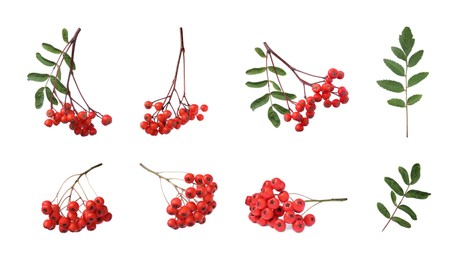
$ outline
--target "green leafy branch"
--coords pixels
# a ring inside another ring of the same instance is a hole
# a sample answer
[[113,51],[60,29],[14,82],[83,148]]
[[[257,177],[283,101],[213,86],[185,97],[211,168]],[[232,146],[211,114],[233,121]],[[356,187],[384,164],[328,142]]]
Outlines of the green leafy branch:
[[[404,212],[413,220],[417,220],[417,215],[411,208],[404,204],[402,204],[405,198],[425,199],[432,194],[430,193],[413,189],[410,189],[412,185],[416,184],[419,180],[421,176],[420,172],[421,168],[419,164],[417,163],[412,166],[410,174],[408,174],[408,171],[404,168],[400,166],[398,170],[404,182],[407,186],[405,190],[393,179],[389,177],[385,177],[384,180],[387,184],[392,190],[390,194],[392,203],[396,207],[392,214],[390,214],[387,208],[382,203],[378,202],[377,207],[379,211],[382,215],[388,219],[388,221],[382,230],[383,232],[391,221],[395,222],[401,226],[406,228],[410,228],[411,224],[407,221],[395,215],[398,209]],[[399,201],[397,195],[401,197]]]
[[405,27],[399,38],[400,47],[391,47],[393,54],[404,63],[403,66],[397,62],[390,59],[384,59],[384,62],[387,67],[398,76],[403,77],[403,83],[393,80],[380,80],[376,83],[381,87],[389,91],[397,93],[404,93],[404,100],[397,98],[388,99],[388,104],[396,107],[405,108],[406,133],[406,137],[408,137],[408,106],[413,105],[422,99],[422,94],[415,94],[408,97],[408,89],[419,83],[427,77],[429,73],[427,72],[421,72],[409,77],[408,74],[408,69],[413,67],[419,63],[423,55],[424,51],[420,50],[410,55],[414,46],[415,40],[409,27]]

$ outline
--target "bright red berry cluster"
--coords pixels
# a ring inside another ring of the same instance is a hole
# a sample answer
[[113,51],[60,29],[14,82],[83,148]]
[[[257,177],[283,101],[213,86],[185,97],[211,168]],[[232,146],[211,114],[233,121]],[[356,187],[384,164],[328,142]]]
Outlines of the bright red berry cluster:
[[[67,178],[61,186],[53,201],[45,200],[42,204],[42,213],[48,217],[43,223],[43,227],[49,230],[52,230],[59,226],[59,231],[63,233],[69,232],[79,232],[85,228],[90,231],[95,230],[97,225],[108,222],[112,219],[112,213],[109,212],[104,199],[100,196],[96,195],[94,199],[90,199],[87,197],[87,193],[83,188],[83,183],[81,183],[81,177],[85,176],[88,183],[87,173],[93,169],[103,165],[99,164],[82,173],[73,175]],[[61,192],[67,181],[76,178],[72,185],[61,194]],[[92,188],[89,183],[87,185]]]
[[[213,197],[218,188],[217,184],[214,180],[212,174],[198,174],[186,173],[182,179],[167,178],[160,174],[149,169],[142,164],[140,164],[143,168],[159,177],[161,182],[164,180],[173,186],[177,193],[176,196],[169,200],[166,196],[163,190],[163,195],[167,202],[166,212],[173,217],[168,219],[167,224],[172,229],[176,229],[194,226],[196,223],[203,224],[206,222],[206,216],[211,214],[218,204]],[[172,181],[174,180],[180,180],[191,186],[185,188],[179,186]]]
[[[97,197],[93,200],[88,200],[80,204],[76,201],[70,201],[66,207],[62,208],[57,204],[52,204],[50,200],[45,200],[42,204],[42,213],[49,217],[43,222],[43,227],[49,230],[53,230],[57,226],[59,226],[59,232],[66,233],[67,231],[74,232],[79,232],[85,228],[90,231],[95,230],[97,225],[104,222],[108,222],[112,219],[112,215],[108,210],[107,206],[103,204],[105,200],[101,197]],[[84,205],[85,209],[82,209]],[[64,210],[66,210],[66,215]]]
[[111,115],[101,115],[93,111],[82,111],[78,112],[74,109],[70,103],[65,103],[59,111],[56,110],[56,108],[51,108],[46,111],[46,116],[49,118],[45,120],[44,124],[48,127],[55,125],[57,126],[61,123],[66,124],[68,123],[69,128],[77,135],[81,135],[83,137],[90,135],[95,135],[97,131],[93,123],[93,119],[97,116],[101,118],[101,123],[105,126],[109,125],[112,121]]
[[348,92],[344,86],[339,87],[333,86],[333,79],[340,79],[344,78],[344,72],[336,70],[335,68],[330,68],[323,84],[315,83],[310,86],[314,94],[301,99],[297,102],[292,102],[295,106],[295,110],[288,113],[284,114],[284,121],[289,123],[292,119],[297,122],[294,129],[299,132],[303,131],[305,126],[309,125],[309,120],[314,117],[316,108],[316,103],[323,102],[324,107],[328,108],[332,106],[336,108],[340,106],[340,104],[345,104],[349,101]]
[[144,116],[144,121],[140,122],[140,127],[148,134],[155,136],[159,133],[161,135],[170,133],[174,129],[178,130],[182,126],[195,119],[201,122],[204,118],[204,115],[199,112],[205,112],[208,110],[208,106],[204,104],[200,106],[193,104],[190,105],[180,104],[184,106],[180,108],[177,111],[168,109],[163,104],[163,102],[158,101],[154,103],[150,101],[146,101],[144,105],[146,109],[150,109],[154,107],[155,112],[151,113],[146,113]]

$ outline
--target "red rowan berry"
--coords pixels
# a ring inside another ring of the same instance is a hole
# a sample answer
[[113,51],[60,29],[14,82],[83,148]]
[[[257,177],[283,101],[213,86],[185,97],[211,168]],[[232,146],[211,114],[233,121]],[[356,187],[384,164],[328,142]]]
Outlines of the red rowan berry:
[[277,219],[274,223],[274,227],[276,231],[281,232],[285,231],[286,227],[286,225],[285,221],[281,219]]
[[150,101],[146,101],[144,104],[144,107],[147,109],[151,109],[153,105],[154,104]]
[[304,216],[304,221],[306,226],[312,226],[315,222],[315,218],[313,214],[308,214]]
[[292,116],[291,115],[290,113],[286,113],[285,115],[284,113],[284,121],[287,122],[291,121]]
[[302,232],[304,230],[305,226],[305,224],[303,220],[296,220],[292,225],[293,230],[298,233]]
[[201,111],[204,112],[208,111],[208,106],[205,104],[204,104],[200,106]]
[[112,123],[112,117],[109,115],[104,115],[102,118],[102,123],[105,127],[106,126]]

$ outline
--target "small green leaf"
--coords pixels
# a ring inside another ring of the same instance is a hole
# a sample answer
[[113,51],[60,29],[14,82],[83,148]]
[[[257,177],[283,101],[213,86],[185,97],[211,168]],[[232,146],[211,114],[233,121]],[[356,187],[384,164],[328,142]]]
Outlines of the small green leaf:
[[393,179],[389,177],[385,177],[384,179],[385,181],[388,185],[394,192],[400,196],[403,196],[404,194],[403,190],[397,182]]
[[401,226],[406,228],[410,228],[411,226],[411,224],[405,220],[401,218],[393,216],[395,217],[392,218],[392,222],[393,221],[397,223]]
[[392,51],[396,57],[404,61],[406,61],[406,57],[404,51],[397,47],[391,47]]
[[250,106],[253,111],[257,108],[262,106],[266,104],[269,100],[269,93],[266,94],[252,102]]
[[271,96],[278,99],[282,100],[286,100],[286,98],[287,96],[287,99],[292,100],[296,98],[296,96],[297,95],[284,92],[278,91],[273,91],[272,93],[271,91]]
[[37,52],[36,54],[36,58],[43,64],[46,66],[54,66],[55,64],[54,62],[44,58],[41,54]]
[[379,86],[389,91],[397,93],[400,93],[404,91],[404,89],[403,85],[399,82],[391,80],[381,80],[377,81],[377,83]]
[[260,57],[265,58],[266,58],[266,56],[264,52],[261,48],[257,47],[256,46],[255,50]]
[[414,45],[415,41],[415,40],[413,37],[413,35],[410,28],[406,26],[399,37],[399,41],[402,48],[405,53],[405,54],[407,57],[410,53]]
[[289,110],[280,105],[276,104],[273,104],[273,107],[282,115],[286,115],[284,114],[289,113]]
[[269,82],[266,80],[262,80],[264,81],[254,82],[246,82],[246,86],[253,88],[260,88],[266,86],[266,84]]
[[60,80],[59,80],[55,77],[54,76],[50,76],[50,81],[57,91],[58,91],[63,94],[66,94],[67,92],[67,88],[62,84]]
[[44,87],[42,87],[38,89],[35,94],[35,105],[36,109],[40,109],[43,105],[44,99]]
[[28,79],[28,81],[32,81],[43,82],[47,80],[49,76],[48,74],[33,73],[29,73],[27,77]]
[[46,43],[42,43],[42,47],[46,50],[52,53],[56,54],[60,54],[61,52],[62,51],[56,48],[50,44]]
[[280,119],[277,113],[274,111],[272,106],[270,106],[268,110],[268,117],[271,122],[272,123],[275,128],[276,126],[276,128],[280,126]]
[[419,50],[410,57],[408,63],[408,67],[414,67],[421,59],[423,55],[424,50]]
[[46,96],[49,102],[53,104],[54,105],[58,105],[58,101],[57,100],[54,96],[50,88],[49,87],[45,87],[45,90]]
[[400,173],[405,184],[408,185],[410,184],[409,175],[406,169],[400,166],[398,169],[399,173]]
[[261,74],[262,73],[266,71],[266,68],[265,67],[262,67],[258,68],[253,68],[246,71],[246,74],[251,75]]
[[415,94],[408,98],[407,103],[408,105],[412,105],[418,102],[422,97],[423,96],[419,94]]
[[271,80],[270,82],[275,90],[281,91],[281,90],[278,84],[275,82]]
[[62,31],[62,37],[65,42],[68,43],[68,32],[66,28],[65,27]]
[[286,74],[286,72],[282,69],[278,67],[269,66],[268,69],[270,71],[274,73],[276,73],[281,76],[285,76]]
[[388,68],[392,70],[396,75],[401,76],[405,76],[405,71],[403,67],[398,63],[394,61],[388,59],[384,59],[384,62]]
[[391,199],[395,207],[397,205],[396,200],[396,195],[392,190],[391,193]]
[[404,108],[405,106],[405,102],[403,100],[394,98],[395,99],[391,99],[387,101],[388,103],[389,104],[393,106]]
[[400,205],[399,208],[401,210],[408,214],[411,218],[413,220],[417,220],[417,216],[413,210],[409,207],[405,205]]
[[61,79],[61,73],[60,66],[57,66],[57,77],[60,81]]
[[72,61],[70,56],[66,53],[64,53],[64,59],[66,63],[69,67],[70,68],[73,70],[75,70],[76,69],[75,62],[72,62],[72,66],[70,65],[71,61]]
[[411,87],[417,84],[423,80],[427,77],[429,73],[427,72],[420,72],[420,73],[413,75],[408,81],[408,87]]
[[425,192],[417,190],[410,190],[404,195],[408,198],[425,199],[432,194]]
[[377,207],[379,211],[384,217],[389,218],[390,218],[390,214],[386,207],[381,203],[379,201],[377,204]]
[[412,185],[416,183],[417,183],[420,178],[421,175],[420,170],[421,172],[421,167],[419,163],[417,163],[412,166],[412,167],[410,175],[411,175],[411,182],[410,184]]

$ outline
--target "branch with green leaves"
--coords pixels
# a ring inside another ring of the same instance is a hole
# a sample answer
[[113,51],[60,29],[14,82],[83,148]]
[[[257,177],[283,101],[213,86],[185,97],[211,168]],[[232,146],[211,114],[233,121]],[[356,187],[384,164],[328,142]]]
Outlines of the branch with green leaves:
[[429,72],[422,72],[415,74],[410,77],[408,75],[408,69],[413,67],[419,63],[423,55],[424,51],[420,50],[410,55],[414,46],[415,40],[409,27],[405,27],[399,38],[400,47],[392,47],[391,49],[394,55],[403,62],[403,65],[390,59],[384,59],[385,65],[394,73],[398,76],[403,77],[403,83],[398,81],[385,79],[377,81],[377,84],[381,87],[389,91],[397,93],[404,93],[404,99],[394,98],[387,100],[388,104],[396,107],[405,108],[406,133],[406,137],[408,137],[408,106],[411,106],[421,100],[422,96],[421,94],[408,95],[408,89],[418,84],[428,76]]
[[[324,107],[338,107],[342,104],[346,104],[349,100],[348,93],[345,87],[335,87],[332,82],[336,79],[343,79],[344,73],[333,68],[329,70],[326,76],[319,76],[313,75],[295,68],[279,55],[271,49],[265,41],[264,45],[266,52],[258,47],[254,49],[258,55],[265,60],[264,66],[252,68],[246,71],[246,75],[252,75],[265,74],[264,79],[257,81],[250,81],[246,82],[246,86],[252,88],[266,88],[267,92],[252,102],[250,106],[253,111],[269,103],[267,117],[275,128],[279,127],[281,123],[279,115],[283,117],[284,121],[288,122],[292,120],[296,121],[295,130],[301,132],[309,124],[309,120],[314,117],[316,108],[316,103],[323,101]],[[296,102],[297,95],[296,94],[285,91],[280,78],[286,76],[287,72],[282,68],[276,65],[275,62],[279,62],[286,66],[300,83],[302,87],[301,98]],[[311,88],[311,94],[307,95],[307,88]],[[312,77],[310,81],[303,78],[305,76]],[[284,101],[283,104],[276,103],[276,100]]]
[[[408,171],[404,168],[400,166],[398,170],[404,182],[407,186],[405,190],[393,179],[389,177],[385,177],[384,180],[391,189],[390,196],[395,209],[391,215],[385,205],[379,202],[377,203],[377,207],[379,211],[382,215],[388,219],[388,221],[382,230],[383,232],[391,221],[395,222],[401,226],[406,228],[410,228],[411,224],[406,220],[395,215],[398,209],[404,212],[413,220],[417,220],[417,216],[415,212],[408,206],[406,204],[402,204],[405,198],[426,199],[431,195],[430,193],[409,188],[418,182],[421,176],[421,166],[417,163],[412,166],[410,174],[408,174]],[[400,196],[400,199],[396,196]]]

